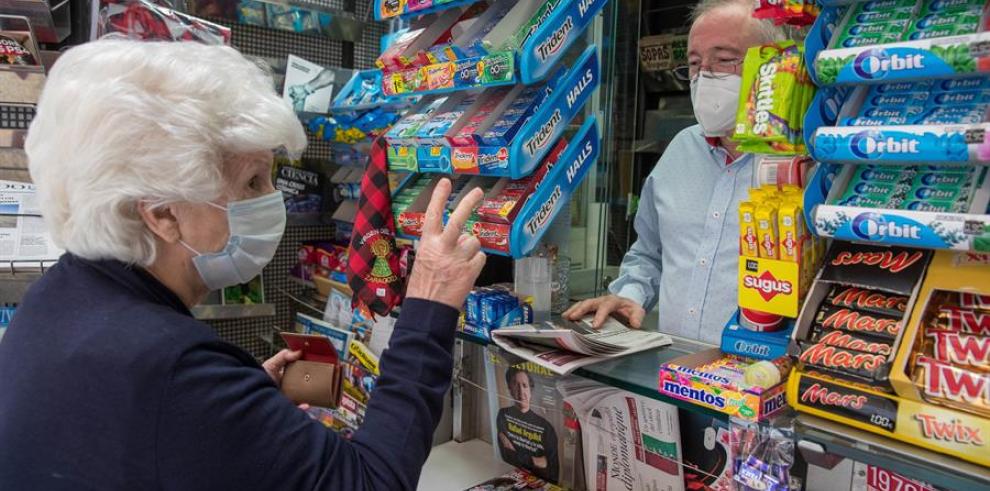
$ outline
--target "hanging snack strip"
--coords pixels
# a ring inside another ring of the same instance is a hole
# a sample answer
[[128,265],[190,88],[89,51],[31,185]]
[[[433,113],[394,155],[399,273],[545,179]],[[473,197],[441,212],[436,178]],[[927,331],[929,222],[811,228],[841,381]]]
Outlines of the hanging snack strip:
[[745,152],[793,155],[806,153],[802,132],[804,116],[815,94],[815,89],[804,64],[803,46],[792,41],[778,43],[749,48],[744,62],[736,129],[732,139],[740,142],[739,149]]

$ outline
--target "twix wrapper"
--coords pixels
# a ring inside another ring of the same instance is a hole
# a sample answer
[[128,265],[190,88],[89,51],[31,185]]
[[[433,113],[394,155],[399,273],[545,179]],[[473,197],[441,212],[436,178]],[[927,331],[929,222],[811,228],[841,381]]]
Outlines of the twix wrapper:
[[954,366],[924,355],[916,357],[915,366],[914,381],[921,391],[924,398],[930,402],[952,408],[976,414],[985,417],[990,417],[990,373],[982,373]]
[[984,311],[944,305],[938,309],[937,316],[932,327],[937,329],[982,335],[990,335],[990,311]]
[[961,292],[959,294],[959,301],[960,307],[969,309],[990,310],[990,295],[983,295]]
[[931,353],[937,361],[967,368],[983,372],[990,372],[990,336],[983,336],[943,330],[927,330],[926,337],[931,344]]

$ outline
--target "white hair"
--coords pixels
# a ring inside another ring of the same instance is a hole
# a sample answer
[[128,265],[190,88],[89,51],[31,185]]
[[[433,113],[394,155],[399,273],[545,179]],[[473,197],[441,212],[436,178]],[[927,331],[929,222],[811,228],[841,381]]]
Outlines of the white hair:
[[306,136],[292,108],[276,95],[271,75],[230,47],[207,46],[196,43],[151,43],[121,40],[102,40],[72,48],[60,57],[50,72],[25,144],[30,173],[38,189],[41,211],[56,244],[70,252],[88,259],[116,259],[132,264],[151,265],[156,255],[154,234],[145,226],[136,206],[142,201],[158,207],[179,202],[204,202],[218,199],[223,191],[221,168],[225,157],[282,147],[297,153],[306,146]]
[[[754,2],[751,0],[701,0],[693,9],[690,16],[692,25],[702,16],[712,11],[728,7],[741,8],[751,14],[754,10]],[[751,18],[751,19],[762,44],[767,44],[785,40],[787,36],[784,30],[768,19],[763,19]]]

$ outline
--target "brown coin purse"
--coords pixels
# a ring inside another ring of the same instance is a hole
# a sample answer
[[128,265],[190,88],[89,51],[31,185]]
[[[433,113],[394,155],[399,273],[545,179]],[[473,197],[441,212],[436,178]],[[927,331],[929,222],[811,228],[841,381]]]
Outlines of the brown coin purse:
[[303,352],[300,360],[288,364],[285,368],[282,379],[281,391],[296,404],[309,404],[313,406],[335,408],[340,402],[343,372],[336,349],[325,336],[290,333],[280,333],[290,350]]

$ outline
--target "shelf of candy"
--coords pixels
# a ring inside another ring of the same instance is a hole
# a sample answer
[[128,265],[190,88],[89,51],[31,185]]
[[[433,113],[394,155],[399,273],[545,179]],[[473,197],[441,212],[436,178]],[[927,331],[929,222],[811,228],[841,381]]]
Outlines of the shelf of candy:
[[987,31],[986,4],[985,0],[869,0],[848,5],[825,7],[809,37],[809,56],[814,59],[816,78],[821,85],[881,83],[929,78],[948,78],[990,71],[990,51],[987,47],[990,35]]
[[193,41],[213,45],[229,45],[231,40],[231,29],[172,9],[147,0],[100,0],[98,13],[94,13],[93,20],[94,25],[92,34],[93,40],[105,37],[118,37],[146,41]]
[[469,6],[473,4],[481,2],[483,0],[374,0],[374,10],[375,20],[381,21],[395,17],[401,17],[407,20],[419,16],[441,12],[445,10]]
[[791,41],[777,43],[750,48],[745,57],[741,76],[742,80],[735,131],[732,138],[739,143],[739,149],[747,152],[767,154],[800,155],[806,153],[803,132],[804,116],[815,95],[816,89],[804,64],[804,45]]
[[387,132],[401,117],[402,111],[408,107],[410,101],[388,97],[382,94],[380,84],[381,72],[377,70],[358,71],[344,86],[334,99],[330,107],[331,115],[314,117],[308,121],[309,130],[318,137],[333,144],[342,144],[353,145],[370,142]]
[[330,7],[326,2],[321,3],[308,0],[186,0],[178,3],[183,4],[186,11],[194,15],[228,20],[242,24],[307,35],[319,35],[342,41],[359,42],[366,22],[352,13]]
[[559,71],[544,82],[528,86],[521,85],[489,88],[481,91],[426,97],[385,134],[390,169],[418,172],[450,172],[491,176],[522,178],[533,172],[575,118],[583,112],[583,106],[601,81],[596,47],[590,45],[569,72]]
[[990,103],[990,77],[979,77],[898,82],[855,87],[829,101],[820,100],[818,104],[841,108],[836,112],[821,110],[835,116],[821,116],[817,122],[806,121],[809,126],[814,126],[812,154],[818,160],[833,163],[852,163],[866,160],[883,163],[917,163],[936,164],[970,162],[990,163],[990,142],[986,141]]
[[791,360],[787,355],[771,360],[758,360],[722,353],[717,347],[676,358],[660,365],[659,376],[659,392],[667,396],[746,420],[755,421],[764,421],[786,408],[785,394],[786,380],[791,367]]
[[559,0],[517,1],[504,0],[489,2],[478,2],[471,5],[420,16],[411,22],[410,26],[375,62],[383,70],[382,89],[384,94],[397,96],[447,92],[520,83],[531,84],[544,79],[550,74],[566,51],[578,39],[607,0]]
[[520,298],[513,290],[511,285],[493,285],[489,287],[477,288],[471,291],[466,298],[461,328],[462,332],[486,342],[491,342],[491,330],[496,328],[533,322],[533,307],[531,298]]
[[[839,170],[823,167],[817,172],[805,197],[805,206],[812,209],[814,230],[818,235],[837,239],[937,249],[984,251],[990,250],[990,216],[986,213],[990,198],[990,183],[985,166],[891,166],[863,164],[842,166]],[[823,183],[834,178],[827,194],[821,192]]]
[[[814,318],[835,342],[830,346],[821,340],[801,354],[802,367],[791,379],[788,394],[789,402],[799,410],[985,466],[990,465],[990,441],[985,438],[990,430],[990,378],[986,373],[990,362],[990,313],[986,310],[990,283],[990,255],[940,251],[935,253],[922,284],[911,293],[895,292],[861,290],[857,288],[831,287]],[[862,265],[871,262],[888,265],[887,271],[924,271],[927,257],[921,260],[920,251],[892,249],[886,252],[844,252],[834,258],[850,264],[859,258]],[[832,326],[846,330],[835,335]],[[811,373],[811,367],[824,373]]]
[[755,9],[753,15],[756,18],[773,20],[775,24],[780,25],[785,24],[797,26],[804,26],[811,25],[816,19],[820,9],[816,1],[812,0],[789,0],[785,1],[773,0],[757,0]]
[[[485,197],[466,225],[466,229],[479,238],[483,249],[487,252],[521,258],[533,250],[555,217],[566,205],[571,195],[581,183],[598,156],[600,145],[596,121],[587,120],[570,141],[560,138],[534,173],[516,180],[505,177],[458,175],[453,176],[453,189],[446,212],[453,210],[461,198],[476,187],[485,190]],[[415,238],[420,236],[426,208],[434,185],[443,177],[424,174],[412,174],[395,193],[392,203],[398,237]]]
[[372,69],[368,70],[356,71],[352,77],[334,98],[331,105],[331,112],[335,114],[339,113],[358,112],[373,109],[395,110],[407,107],[417,100],[413,98],[396,98],[386,96],[382,91],[382,70]]

